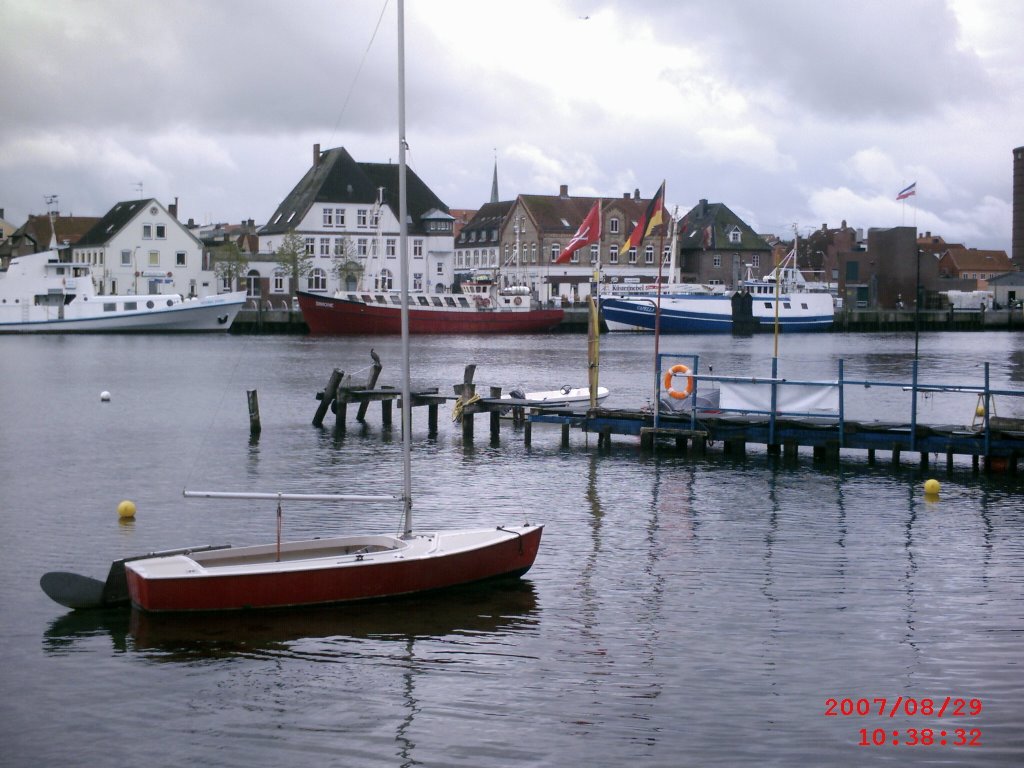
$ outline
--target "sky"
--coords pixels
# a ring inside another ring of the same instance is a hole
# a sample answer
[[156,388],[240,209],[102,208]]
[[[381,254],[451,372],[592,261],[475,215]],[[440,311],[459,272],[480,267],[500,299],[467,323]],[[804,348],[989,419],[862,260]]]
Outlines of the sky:
[[[556,194],[564,183],[572,195],[617,197],[637,190],[648,199],[665,180],[667,208],[683,214],[703,199],[727,205],[758,231],[786,237],[845,222],[857,228],[913,226],[970,247],[1011,250],[1012,149],[1024,145],[1024,1],[997,0],[407,0],[405,10],[406,114],[409,165],[449,207],[475,209],[489,201],[495,162],[503,201],[521,194]],[[56,194],[63,215],[103,216],[116,202],[154,196],[167,205],[178,199],[181,221],[264,223],[311,165],[313,145],[345,147],[358,162],[398,162],[397,0],[176,0],[162,4],[98,0],[0,0],[5,42],[0,47],[0,209],[14,226],[47,209],[46,197]],[[916,196],[897,202],[898,191],[916,181]]]

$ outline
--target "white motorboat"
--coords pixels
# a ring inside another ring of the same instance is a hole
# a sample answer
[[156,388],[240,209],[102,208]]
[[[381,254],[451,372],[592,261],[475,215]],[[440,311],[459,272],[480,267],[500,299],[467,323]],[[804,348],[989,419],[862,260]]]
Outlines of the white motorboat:
[[227,331],[246,299],[246,292],[242,291],[197,298],[183,298],[177,294],[127,295],[101,295],[96,293],[90,265],[83,262],[62,261],[57,249],[44,252],[14,257],[6,270],[0,271],[0,333],[143,332],[178,332]]

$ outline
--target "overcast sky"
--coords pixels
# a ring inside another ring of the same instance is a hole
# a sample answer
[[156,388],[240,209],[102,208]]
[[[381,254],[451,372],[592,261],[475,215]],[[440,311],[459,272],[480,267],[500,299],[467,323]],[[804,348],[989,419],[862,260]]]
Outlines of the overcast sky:
[[[726,204],[760,232],[784,235],[845,221],[858,228],[910,225],[974,247],[1011,250],[1012,148],[1024,145],[1024,3],[1015,0],[602,0],[406,0],[407,127],[410,165],[451,208],[476,208],[489,200],[495,158],[502,200],[521,193],[554,194],[567,183],[571,194],[615,196],[637,188],[648,198],[665,179],[667,205],[685,212],[702,198]],[[118,200],[155,196],[166,204],[178,197],[181,220],[264,223],[311,164],[312,145],[343,146],[360,162],[397,161],[396,0],[178,0],[163,3],[75,0],[0,0],[4,42],[0,47],[0,205],[13,225],[46,210],[45,195],[57,194],[62,214],[102,216]],[[897,191],[915,181],[918,193],[905,204],[895,201]]]

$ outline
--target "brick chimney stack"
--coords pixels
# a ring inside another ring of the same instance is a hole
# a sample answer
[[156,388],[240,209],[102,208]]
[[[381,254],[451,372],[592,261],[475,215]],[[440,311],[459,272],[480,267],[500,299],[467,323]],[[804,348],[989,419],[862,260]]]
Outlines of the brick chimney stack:
[[318,142],[313,145],[313,169],[317,168],[319,164],[321,156],[320,145]]

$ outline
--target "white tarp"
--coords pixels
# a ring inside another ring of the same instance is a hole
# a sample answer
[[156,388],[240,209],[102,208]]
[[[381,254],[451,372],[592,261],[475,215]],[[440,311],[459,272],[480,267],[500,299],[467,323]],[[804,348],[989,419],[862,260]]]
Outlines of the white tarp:
[[[833,383],[811,384],[792,384],[780,383],[776,385],[776,413],[838,415],[839,411],[839,385]],[[720,382],[721,393],[720,406],[723,410],[754,411],[771,412],[772,383],[740,382]]]

